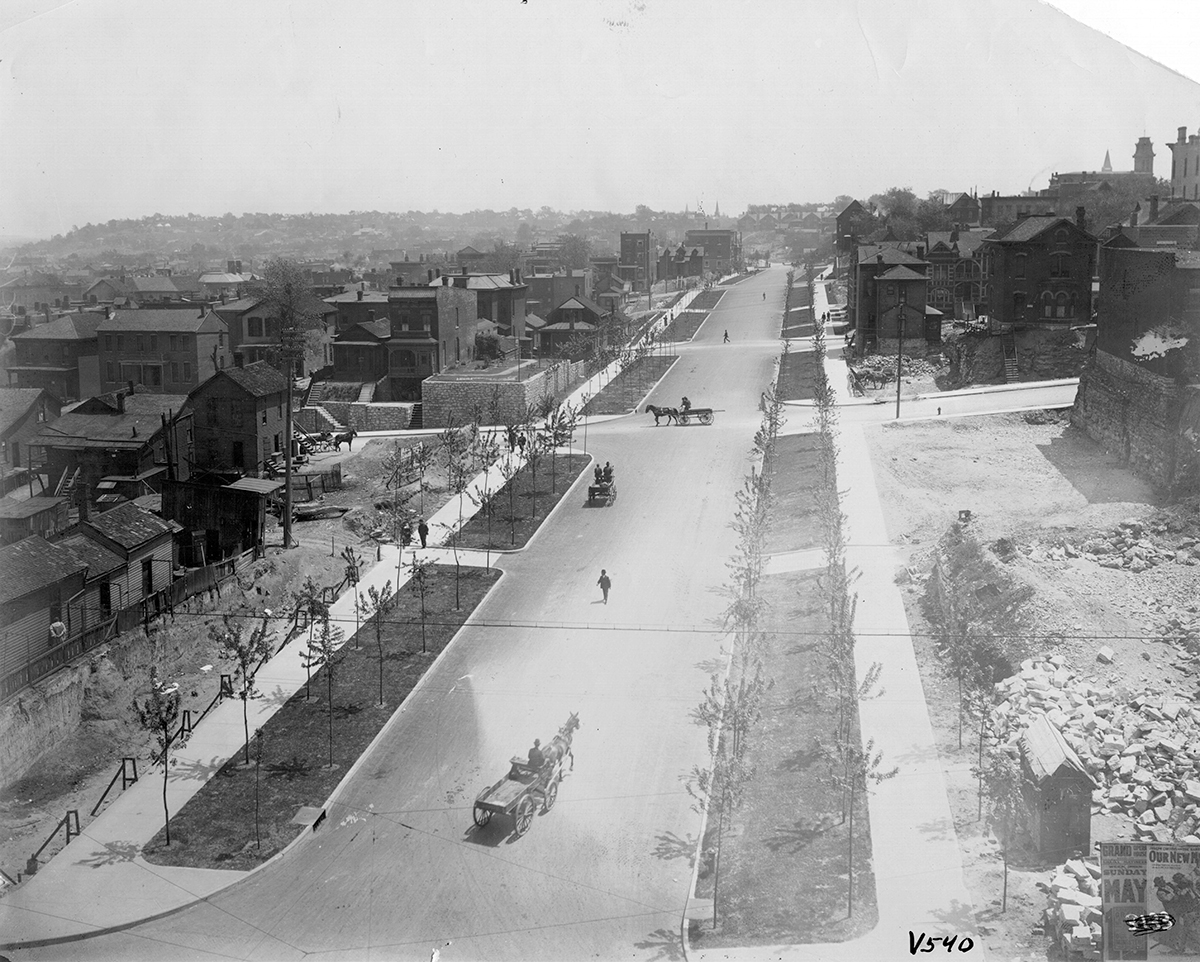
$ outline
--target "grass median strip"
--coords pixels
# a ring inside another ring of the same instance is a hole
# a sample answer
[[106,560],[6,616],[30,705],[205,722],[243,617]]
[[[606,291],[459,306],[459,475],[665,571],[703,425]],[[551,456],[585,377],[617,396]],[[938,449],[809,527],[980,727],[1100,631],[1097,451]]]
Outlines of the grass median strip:
[[[240,749],[171,820],[171,845],[167,848],[162,830],[144,847],[142,854],[152,864],[243,870],[250,870],[283,849],[300,831],[290,822],[301,806],[321,806],[499,577],[499,571],[464,567],[460,573],[461,608],[455,610],[455,567],[437,564],[427,574],[424,644],[419,604],[406,587],[401,589],[398,606],[385,616],[382,626],[385,704],[378,705],[379,652],[373,626],[365,621],[355,637],[344,642],[333,671],[333,768],[329,767],[329,712],[325,668],[315,671],[307,690],[302,686],[261,728],[262,735],[251,744],[251,765],[245,765]],[[258,798],[257,838],[255,811]]]
[[666,374],[678,359],[678,354],[659,357],[652,356],[635,360],[597,394],[588,401],[582,412],[586,416],[625,414],[631,412],[652,387]]

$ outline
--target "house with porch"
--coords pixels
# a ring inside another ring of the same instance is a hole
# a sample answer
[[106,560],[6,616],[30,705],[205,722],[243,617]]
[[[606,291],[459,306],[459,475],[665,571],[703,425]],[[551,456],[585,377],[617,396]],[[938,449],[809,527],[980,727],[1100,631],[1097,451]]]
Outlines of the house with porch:
[[614,316],[612,310],[604,308],[590,299],[581,295],[571,297],[549,313],[547,325],[539,331],[538,350],[542,355],[553,355],[567,349],[568,344],[578,343],[581,336],[593,338],[597,349],[604,347],[599,342],[603,326]]
[[35,436],[43,425],[58,418],[61,411],[61,403],[57,397],[42,388],[0,388],[0,494],[11,490],[10,478],[16,474],[16,483],[21,483],[29,466],[27,447],[29,439]]
[[[262,360],[279,365],[280,325],[277,308],[255,295],[212,304],[212,311],[227,324],[229,339],[229,349],[234,367],[242,367]],[[335,305],[314,297],[305,297],[301,306],[308,318],[303,355],[297,360],[294,376],[301,377],[332,362],[331,347],[338,310]]]

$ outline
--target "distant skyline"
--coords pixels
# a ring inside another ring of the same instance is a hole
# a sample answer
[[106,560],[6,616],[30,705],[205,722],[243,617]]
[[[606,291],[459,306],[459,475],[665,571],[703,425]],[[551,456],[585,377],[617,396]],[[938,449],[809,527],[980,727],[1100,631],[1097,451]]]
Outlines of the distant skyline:
[[153,214],[540,208],[631,211],[639,204],[674,211],[698,203],[737,215],[750,203],[818,201],[909,185],[921,196],[934,189],[1013,192],[1044,184],[1053,170],[1098,169],[1107,149],[1117,170],[1131,169],[1133,144],[1144,133],[1154,141],[1157,175],[1168,178],[1176,127],[1200,128],[1200,19],[1191,0],[1142,0],[1134,6],[1097,0],[859,0],[414,0],[387,2],[180,0],[7,0],[0,10],[0,115],[7,149],[0,165],[0,240],[66,233],[74,226]]

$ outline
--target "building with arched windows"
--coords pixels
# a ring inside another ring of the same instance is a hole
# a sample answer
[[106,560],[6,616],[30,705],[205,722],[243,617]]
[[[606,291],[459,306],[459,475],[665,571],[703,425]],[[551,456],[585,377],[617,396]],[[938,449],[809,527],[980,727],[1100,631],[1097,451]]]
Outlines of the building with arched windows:
[[1006,326],[1059,324],[1068,325],[1089,323],[1092,316],[1092,285],[1097,253],[1097,238],[1086,230],[1082,209],[1078,208],[1076,220],[1050,215],[1034,215],[1021,218],[1014,227],[1001,237],[988,239],[985,243],[985,269],[988,274],[985,295],[993,321]]

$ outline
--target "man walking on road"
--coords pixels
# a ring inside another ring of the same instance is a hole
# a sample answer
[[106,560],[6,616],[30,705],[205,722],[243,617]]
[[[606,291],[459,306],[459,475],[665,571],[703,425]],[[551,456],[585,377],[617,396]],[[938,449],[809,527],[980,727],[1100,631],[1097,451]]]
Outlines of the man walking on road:
[[727,329],[724,331],[723,342],[728,344],[730,340]]
[[417,530],[420,538],[422,548],[427,547],[427,536],[429,531],[429,527],[423,517],[419,522]]
[[607,605],[608,596],[611,585],[611,581],[607,574],[605,569],[602,569],[600,576],[597,583],[601,588],[603,596],[603,603]]

